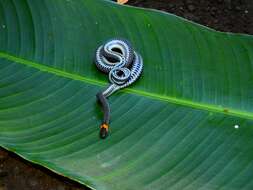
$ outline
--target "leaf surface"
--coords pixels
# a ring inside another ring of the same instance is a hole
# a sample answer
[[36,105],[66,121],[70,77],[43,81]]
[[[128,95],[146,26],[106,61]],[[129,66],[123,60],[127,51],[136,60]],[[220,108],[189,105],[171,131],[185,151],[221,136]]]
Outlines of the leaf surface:
[[[96,0],[1,0],[0,5],[0,146],[15,152],[26,159],[43,166],[95,189],[106,189],[111,190],[126,189],[222,189],[226,190],[241,189],[253,189],[253,58],[253,36],[217,32],[172,15],[160,12],[117,5],[108,1]],[[107,76],[99,72],[93,64],[94,51],[102,42],[114,37],[127,38],[144,58],[144,72],[142,78],[133,86],[109,97],[112,112],[111,129],[111,136],[105,141],[98,139],[98,128],[102,115],[96,101],[95,94],[107,85]]]

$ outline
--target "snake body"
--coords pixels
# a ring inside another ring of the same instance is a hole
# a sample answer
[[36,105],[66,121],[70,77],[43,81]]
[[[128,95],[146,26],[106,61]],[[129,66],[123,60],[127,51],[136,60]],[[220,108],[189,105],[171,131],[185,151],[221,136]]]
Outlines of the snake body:
[[103,108],[104,116],[103,123],[102,123],[100,133],[101,138],[105,138],[108,134],[108,127],[104,126],[109,126],[110,114],[110,110],[109,105],[106,98],[108,97],[116,91],[123,88],[127,87],[134,83],[140,77],[143,70],[143,60],[140,54],[135,51],[132,46],[127,40],[123,39],[111,39],[97,49],[95,57],[95,64],[98,69],[106,74],[110,75],[109,76],[110,85],[103,91],[98,93],[97,96],[98,101],[100,102]]

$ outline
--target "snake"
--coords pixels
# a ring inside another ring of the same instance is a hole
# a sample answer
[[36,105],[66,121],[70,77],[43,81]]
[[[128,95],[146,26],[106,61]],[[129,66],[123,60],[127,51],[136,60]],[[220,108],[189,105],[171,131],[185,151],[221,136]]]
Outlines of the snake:
[[95,55],[95,60],[94,62],[97,68],[102,72],[108,75],[110,84],[103,90],[97,93],[96,96],[99,103],[101,104],[104,115],[103,118],[102,123],[100,126],[100,138],[104,139],[108,136],[109,132],[110,112],[110,107],[107,98],[117,91],[121,89],[125,88],[131,85],[140,78],[143,71],[143,61],[142,57],[139,53],[134,50],[132,44],[128,40],[121,38],[115,38],[107,41],[103,44],[97,48]]

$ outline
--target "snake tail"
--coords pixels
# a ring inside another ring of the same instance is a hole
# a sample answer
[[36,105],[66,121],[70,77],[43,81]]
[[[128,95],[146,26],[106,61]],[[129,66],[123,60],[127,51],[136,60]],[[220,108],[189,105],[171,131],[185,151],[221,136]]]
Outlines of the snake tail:
[[100,134],[99,132],[100,138],[104,139],[108,136],[109,132],[109,127],[110,113],[110,109],[108,101],[104,95],[103,96],[103,92],[98,92],[96,96],[99,103],[101,104],[104,115],[103,117],[103,121],[101,125],[100,126]]

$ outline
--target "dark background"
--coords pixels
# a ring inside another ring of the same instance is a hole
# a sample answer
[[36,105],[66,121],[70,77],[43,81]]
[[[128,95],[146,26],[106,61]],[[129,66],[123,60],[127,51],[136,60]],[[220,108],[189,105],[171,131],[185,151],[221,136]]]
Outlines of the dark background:
[[[204,25],[208,26],[221,31],[235,32],[253,34],[253,0],[129,0],[129,4],[135,6],[145,7],[167,11]],[[59,176],[48,170],[36,165],[34,165],[7,151],[0,149],[0,190],[86,190],[89,189],[66,178]]]
[[217,30],[222,31],[253,34],[253,0],[129,0],[129,4],[135,6],[146,7],[166,11],[188,19],[206,26],[208,26]]

